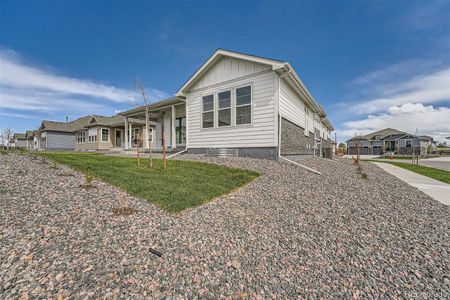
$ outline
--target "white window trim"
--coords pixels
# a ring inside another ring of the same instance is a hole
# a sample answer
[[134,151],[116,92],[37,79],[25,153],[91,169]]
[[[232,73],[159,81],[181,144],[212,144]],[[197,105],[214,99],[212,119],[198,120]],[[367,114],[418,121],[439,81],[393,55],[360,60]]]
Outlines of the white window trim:
[[[207,94],[201,95],[201,118],[201,128],[202,130],[206,130],[216,128],[216,124],[217,120],[216,115],[216,103],[215,103],[217,98],[216,93],[205,93]],[[206,113],[210,113],[208,112],[213,112],[213,126],[211,127],[203,127],[203,114]],[[213,108],[212,110],[204,111],[203,97],[211,96],[212,94],[213,98]]]
[[139,132],[139,128],[132,128],[132,133],[130,139],[131,137],[131,142],[135,141],[134,140],[135,138],[136,140],[138,136],[140,131]]
[[[215,120],[214,128],[217,128],[230,127],[234,125],[233,118],[233,102],[234,104],[233,97],[234,89],[232,88],[228,88],[230,89],[226,89],[218,91],[214,101],[218,101],[215,105],[214,113],[217,120],[218,121]],[[230,125],[226,125],[220,126],[219,123],[219,111],[222,110],[227,110],[225,109],[230,109]],[[225,92],[230,92],[230,106],[225,108],[220,108],[219,101],[219,94]]]
[[[154,129],[153,127],[149,127],[149,143],[153,143],[154,135]],[[151,131],[151,135],[150,133]]]
[[[108,128],[103,127],[100,131],[101,135],[100,140],[101,138],[101,142],[108,142],[108,144],[111,140],[110,135],[110,129]],[[106,141],[103,140],[103,130],[108,130],[108,140]]]
[[[413,143],[412,139],[405,139],[405,148],[413,148]],[[407,142],[409,141],[410,143],[410,147],[407,146]]]
[[[96,143],[98,138],[98,128],[96,127],[93,128],[89,128],[87,132],[87,142],[90,143]],[[91,129],[96,129],[96,134],[94,135],[90,135],[90,133]],[[90,137],[95,137],[95,141],[91,141]]]
[[[254,110],[253,106],[254,100],[254,95],[253,82],[249,83],[247,83],[239,85],[234,87],[234,93],[233,91],[234,97],[234,123],[233,121],[234,126],[240,127],[245,126],[249,126],[253,125],[254,115]],[[240,124],[236,124],[236,109],[239,107],[243,107],[246,106],[250,106],[251,111],[250,114],[251,121],[250,123]],[[250,88],[250,104],[238,105],[237,104],[237,97],[236,93],[237,89],[241,88],[249,86]]]
[[[82,144],[86,143],[86,132],[84,131],[79,131],[78,133],[77,131],[76,141],[77,139],[77,144]],[[84,142],[82,136],[80,135],[84,134]],[[81,142],[79,142],[79,134],[80,136]]]

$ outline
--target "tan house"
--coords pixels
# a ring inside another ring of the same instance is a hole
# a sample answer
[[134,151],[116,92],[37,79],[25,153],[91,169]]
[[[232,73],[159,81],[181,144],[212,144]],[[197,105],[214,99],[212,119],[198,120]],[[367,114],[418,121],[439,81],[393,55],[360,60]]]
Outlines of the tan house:
[[[75,133],[75,150],[80,151],[121,150],[125,148],[125,141],[126,135],[124,131],[125,125],[125,117],[118,115],[110,117],[106,116],[92,115],[87,125],[82,128],[79,128]],[[132,131],[132,141],[138,142],[142,141],[144,121],[132,118],[128,121],[135,126]]]

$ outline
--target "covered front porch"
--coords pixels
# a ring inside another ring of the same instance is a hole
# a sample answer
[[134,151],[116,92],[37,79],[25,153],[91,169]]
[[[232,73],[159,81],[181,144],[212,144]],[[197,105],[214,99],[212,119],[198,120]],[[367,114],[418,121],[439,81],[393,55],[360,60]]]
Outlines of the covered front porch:
[[186,109],[184,100],[177,97],[148,105],[148,122],[146,122],[146,110],[144,105],[131,110],[120,113],[124,118],[124,132],[123,145],[125,150],[134,150],[138,147],[145,152],[151,151],[158,152],[162,151],[164,144],[166,151],[170,152],[185,148],[186,144]]

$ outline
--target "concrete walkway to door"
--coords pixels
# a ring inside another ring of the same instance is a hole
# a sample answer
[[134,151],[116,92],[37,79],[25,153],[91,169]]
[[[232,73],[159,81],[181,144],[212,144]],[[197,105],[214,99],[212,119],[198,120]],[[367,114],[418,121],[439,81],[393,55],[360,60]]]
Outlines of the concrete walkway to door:
[[446,205],[450,205],[450,185],[428,177],[407,170],[388,163],[376,162],[372,162],[384,170],[390,173],[405,182],[412,186],[417,188],[434,199]]

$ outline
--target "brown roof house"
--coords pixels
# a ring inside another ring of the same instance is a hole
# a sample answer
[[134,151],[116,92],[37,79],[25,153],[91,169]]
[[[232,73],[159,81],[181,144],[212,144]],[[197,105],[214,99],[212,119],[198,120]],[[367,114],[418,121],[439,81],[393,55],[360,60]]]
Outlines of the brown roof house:
[[69,122],[62,122],[52,121],[46,120],[42,121],[41,125],[35,133],[36,145],[36,149],[43,150],[75,150],[75,132],[80,129],[85,127],[89,122],[92,116],[85,116]]
[[14,147],[17,149],[24,148],[26,148],[27,145],[26,140],[26,135],[23,133],[14,133],[13,138]]
[[[125,146],[124,140],[125,136],[124,130],[125,122],[125,117],[119,115],[108,117],[109,116],[92,115],[85,126],[76,130],[75,135],[76,138],[75,143],[75,150],[80,151],[122,150]],[[142,133],[142,128],[145,122],[133,118],[130,122],[134,122],[135,126],[133,132],[133,140],[141,139]]]

